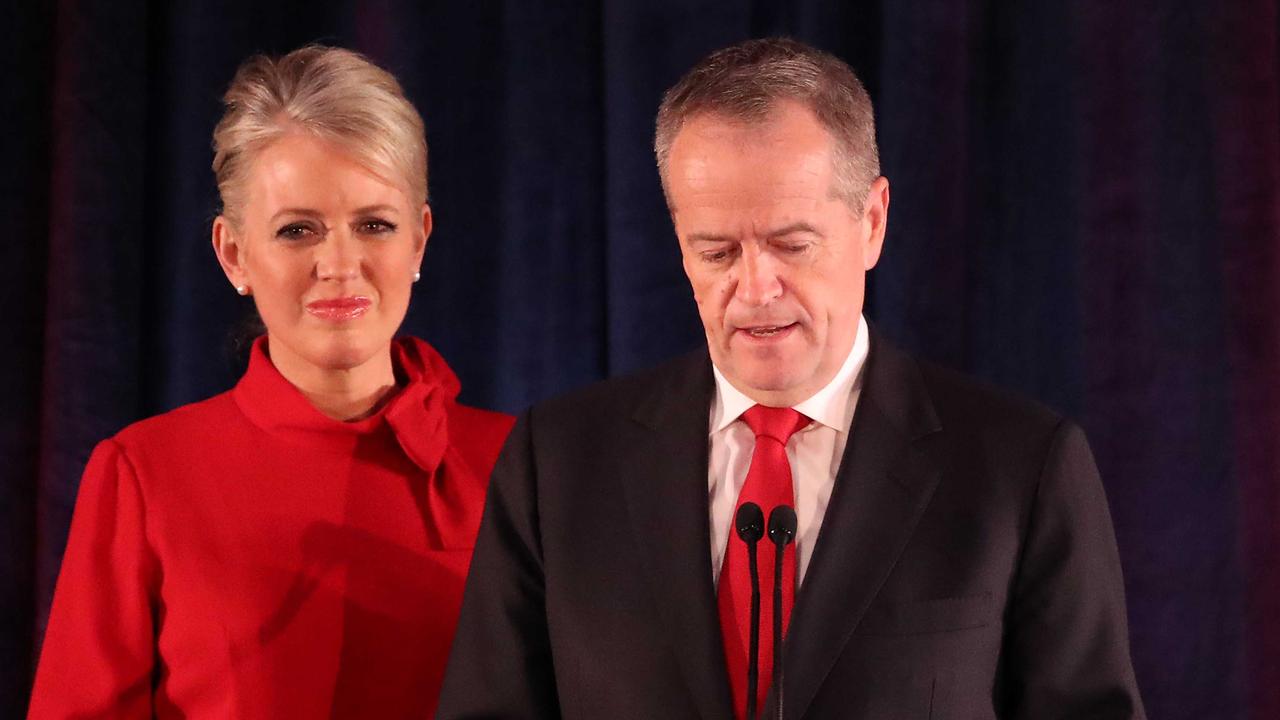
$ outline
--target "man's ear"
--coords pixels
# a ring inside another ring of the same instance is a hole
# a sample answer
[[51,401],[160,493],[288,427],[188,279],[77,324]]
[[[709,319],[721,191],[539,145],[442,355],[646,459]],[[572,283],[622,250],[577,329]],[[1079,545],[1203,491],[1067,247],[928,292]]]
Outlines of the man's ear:
[[865,202],[861,221],[864,225],[865,238],[863,251],[864,263],[864,270],[870,270],[876,265],[881,253],[886,232],[890,198],[889,181],[882,175],[872,183]]
[[219,263],[227,278],[240,294],[248,294],[250,287],[244,264],[244,248],[242,238],[234,231],[230,222],[225,216],[219,215],[213,222],[211,237],[213,248]]

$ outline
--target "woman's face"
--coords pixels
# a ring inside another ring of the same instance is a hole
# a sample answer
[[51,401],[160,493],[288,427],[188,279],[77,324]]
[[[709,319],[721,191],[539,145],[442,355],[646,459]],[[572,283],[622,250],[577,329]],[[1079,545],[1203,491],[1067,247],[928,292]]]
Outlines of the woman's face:
[[406,314],[412,284],[432,225],[429,207],[413,203],[403,189],[376,176],[339,147],[302,133],[289,133],[260,151],[249,170],[240,227],[235,228],[222,216],[215,221],[212,241],[231,284],[248,288],[267,329],[272,361],[282,370],[351,370],[389,358],[389,344]]

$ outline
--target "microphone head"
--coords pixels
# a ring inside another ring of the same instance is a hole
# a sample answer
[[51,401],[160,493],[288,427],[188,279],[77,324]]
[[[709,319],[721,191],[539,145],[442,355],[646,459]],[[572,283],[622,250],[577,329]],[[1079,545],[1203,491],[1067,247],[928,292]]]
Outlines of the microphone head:
[[756,503],[748,501],[740,505],[736,514],[734,526],[739,537],[748,544],[752,544],[760,540],[764,533],[764,518],[763,511]]
[[784,546],[792,541],[795,537],[797,525],[797,517],[793,508],[787,505],[778,505],[771,511],[768,523],[768,533],[771,540],[779,546]]

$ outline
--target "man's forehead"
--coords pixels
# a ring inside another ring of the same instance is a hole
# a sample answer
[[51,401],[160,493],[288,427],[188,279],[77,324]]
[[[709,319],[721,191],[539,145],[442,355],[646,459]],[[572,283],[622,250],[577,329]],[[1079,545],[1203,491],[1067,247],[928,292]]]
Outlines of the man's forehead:
[[759,133],[741,129],[736,130],[722,126],[690,127],[673,148],[669,170],[671,185],[681,193],[727,193],[757,192],[788,195],[806,192],[813,183],[822,183],[824,191],[832,179],[834,167],[829,144],[819,137],[773,132]]

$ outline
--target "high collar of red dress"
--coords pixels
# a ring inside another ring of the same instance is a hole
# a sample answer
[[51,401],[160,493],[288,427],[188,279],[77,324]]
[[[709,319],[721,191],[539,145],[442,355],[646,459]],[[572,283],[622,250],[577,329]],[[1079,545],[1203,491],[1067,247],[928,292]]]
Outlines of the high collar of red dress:
[[268,357],[265,334],[254,342],[247,371],[233,390],[233,398],[249,420],[264,430],[290,442],[314,446],[315,450],[351,454],[358,444],[381,432],[390,432],[409,458],[426,472],[433,473],[440,464],[448,444],[447,408],[454,403],[460,388],[458,379],[439,354],[424,341],[410,337],[396,338],[390,347],[397,379],[404,382],[374,415],[354,422],[343,422],[327,417],[315,408],[302,393],[280,374]]

